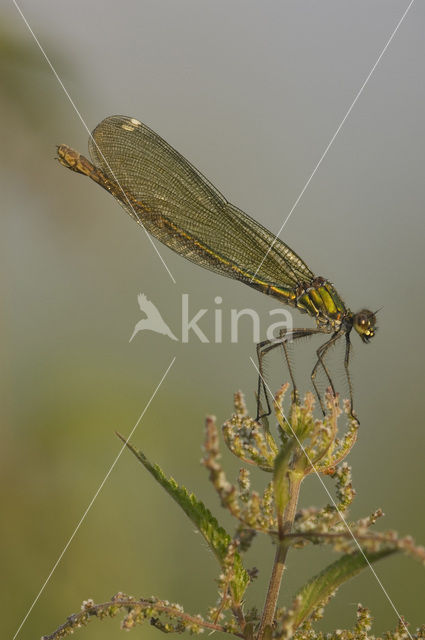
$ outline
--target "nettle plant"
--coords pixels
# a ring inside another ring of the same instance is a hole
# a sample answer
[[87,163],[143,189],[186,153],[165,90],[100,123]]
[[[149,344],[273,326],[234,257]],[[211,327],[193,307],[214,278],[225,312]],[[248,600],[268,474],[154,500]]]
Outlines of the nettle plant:
[[[315,622],[323,617],[326,605],[341,585],[378,560],[402,550],[425,564],[425,549],[415,545],[411,537],[400,537],[393,531],[375,532],[370,529],[383,514],[380,509],[358,521],[348,520],[348,509],[355,495],[351,480],[351,469],[344,460],[356,442],[358,423],[351,417],[348,404],[343,405],[348,427],[344,435],[338,436],[338,420],[343,412],[337,399],[329,390],[326,396],[326,415],[321,421],[313,418],[314,400],[312,394],[306,394],[303,404],[293,403],[288,418],[283,415],[283,400],[289,385],[284,385],[274,398],[274,411],[277,421],[277,437],[273,437],[266,418],[259,423],[249,418],[242,393],[235,394],[235,414],[222,428],[223,439],[229,450],[243,462],[236,483],[229,482],[220,462],[219,432],[213,417],[206,418],[203,462],[222,505],[237,520],[234,536],[226,532],[200,500],[151,462],[120,435],[127,447],[180,507],[203,536],[219,565],[218,598],[205,617],[188,613],[178,604],[155,598],[138,599],[119,592],[108,602],[97,604],[91,599],[84,601],[80,612],[69,616],[65,623],[42,640],[59,640],[95,618],[102,619],[123,613],[122,629],[129,630],[146,621],[163,632],[200,634],[205,631],[217,631],[248,640],[325,639],[344,640],[374,638],[370,633],[373,616],[359,603],[353,629],[325,633],[315,630]],[[338,559],[309,580],[285,607],[278,607],[278,597],[287,555],[291,548],[299,550],[311,545],[329,545],[340,554]],[[268,535],[275,547],[275,559],[264,606],[247,609],[244,604],[246,592],[259,570],[244,567],[244,555],[258,534]],[[331,505],[296,510],[302,481],[311,473],[330,476],[335,482],[336,501],[329,494]],[[396,630],[384,633],[386,639],[425,638],[425,625],[411,633],[406,622],[399,618]],[[270,480],[262,494],[251,488],[249,466],[253,466],[267,474]]]

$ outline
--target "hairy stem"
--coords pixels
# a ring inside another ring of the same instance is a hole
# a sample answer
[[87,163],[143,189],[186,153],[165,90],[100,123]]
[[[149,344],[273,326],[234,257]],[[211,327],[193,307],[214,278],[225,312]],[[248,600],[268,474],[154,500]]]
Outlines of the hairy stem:
[[[123,597],[116,597],[111,601],[99,604],[92,604],[89,608],[72,615],[68,617],[67,621],[51,634],[42,637],[42,640],[58,640],[73,632],[73,630],[87,624],[88,620],[92,617],[97,617],[102,618],[108,616],[112,617],[116,615],[117,609],[126,609],[130,612],[132,608],[149,609],[154,608],[156,612],[160,612],[169,615],[173,618],[189,624],[194,624],[207,630],[228,633],[227,629],[222,625],[206,621],[199,617],[188,614],[177,608],[173,605],[165,604],[161,601],[153,601],[149,599],[145,599],[137,600],[123,595]],[[243,638],[243,634],[233,631],[232,635]]]
[[287,554],[290,546],[284,542],[284,537],[291,531],[295,517],[299,494],[301,479],[292,477],[290,483],[290,495],[289,500],[284,512],[281,531],[280,534],[267,594],[264,607],[262,618],[257,636],[257,640],[262,640],[266,629],[272,626],[275,614]]

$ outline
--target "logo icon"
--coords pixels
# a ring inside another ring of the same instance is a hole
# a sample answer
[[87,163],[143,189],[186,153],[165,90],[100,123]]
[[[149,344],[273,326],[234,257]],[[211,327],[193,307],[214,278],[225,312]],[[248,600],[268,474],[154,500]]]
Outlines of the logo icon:
[[141,293],[137,296],[140,309],[146,316],[146,317],[142,319],[135,325],[134,330],[129,342],[131,342],[138,332],[144,330],[150,330],[160,334],[165,335],[177,342],[178,339],[171,330],[162,317],[156,306],[147,298],[145,294]]

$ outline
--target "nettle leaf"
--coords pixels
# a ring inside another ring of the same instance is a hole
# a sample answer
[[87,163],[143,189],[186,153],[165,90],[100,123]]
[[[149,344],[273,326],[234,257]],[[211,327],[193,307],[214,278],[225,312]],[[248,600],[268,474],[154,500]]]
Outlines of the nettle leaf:
[[[130,450],[158,482],[177,503],[183,510],[203,536],[223,569],[227,570],[228,554],[229,546],[232,542],[231,536],[219,525],[217,520],[205,506],[194,494],[189,492],[184,486],[180,486],[173,478],[168,478],[159,466],[151,464],[143,452],[134,448],[122,435],[117,434]],[[233,597],[236,603],[240,603],[250,580],[247,572],[243,566],[240,554],[234,550],[233,557],[232,578],[230,582]]]
[[288,612],[287,617],[284,622],[285,625],[289,624],[293,630],[296,628],[322,603],[342,584],[355,576],[368,566],[368,562],[371,564],[397,551],[393,548],[362,554],[360,551],[345,555],[327,567],[304,585],[295,596],[293,608]]

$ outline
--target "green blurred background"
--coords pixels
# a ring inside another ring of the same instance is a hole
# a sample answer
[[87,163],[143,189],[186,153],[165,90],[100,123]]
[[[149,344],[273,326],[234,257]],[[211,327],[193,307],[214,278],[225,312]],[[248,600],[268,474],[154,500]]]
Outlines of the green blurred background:
[[[4,637],[12,637],[119,450],[114,429],[128,435],[174,355],[177,360],[134,435],[133,442],[207,503],[224,524],[228,523],[199,463],[205,414],[214,413],[220,423],[231,414],[233,391],[243,389],[254,412],[255,373],[249,360],[254,351],[247,322],[238,345],[203,345],[195,338],[186,346],[150,332],[127,341],[140,315],[136,297],[140,290],[153,300],[176,333],[180,324],[181,293],[190,293],[191,309],[214,308],[214,296],[222,296],[224,313],[249,306],[265,316],[277,304],[249,288],[199,269],[159,246],[178,284],[173,284],[145,236],[108,195],[88,181],[61,168],[55,160],[55,144],[66,143],[85,153],[88,135],[17,11],[11,6],[1,11],[0,68],[3,315],[1,490],[3,521],[1,536]],[[175,146],[232,201],[277,232],[406,7],[407,1],[232,1],[57,2],[40,0],[20,5],[90,129],[106,116],[120,112],[142,120]],[[424,232],[425,85],[423,79],[425,6],[415,3],[281,236],[317,273],[331,279],[352,309],[381,307],[377,338],[366,348],[354,337],[353,375],[357,410],[362,422],[359,443],[350,458],[358,495],[351,514],[358,518],[381,506],[387,515],[380,525],[425,541],[423,510],[424,464],[423,392]],[[189,612],[204,612],[216,599],[216,563],[184,516],[129,454],[124,453],[18,636],[31,640],[56,628],[87,596],[103,602],[119,590],[138,596],[154,595],[182,603]],[[341,590],[330,606],[322,628],[352,626],[358,601],[372,608],[376,632],[395,626],[395,615],[373,576],[368,571]],[[424,622],[424,570],[409,558],[395,557],[375,567],[398,610],[415,626]],[[290,555],[281,602],[334,556],[315,549]],[[274,551],[267,540],[258,540],[247,559],[262,570],[248,597],[248,604],[262,603]],[[104,640],[121,637],[118,621],[91,624],[78,637]],[[316,477],[308,480],[301,503],[323,504],[327,500]],[[268,369],[274,389],[287,378],[276,360]],[[308,374],[303,355],[296,359],[298,377]],[[148,627],[132,633],[157,638],[158,632]],[[296,314],[293,319],[300,327],[312,321]],[[234,472],[239,466],[225,454],[224,460]],[[211,335],[208,318],[201,325]]]

